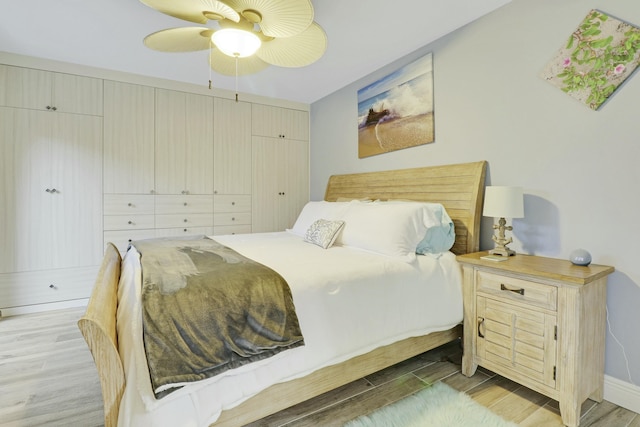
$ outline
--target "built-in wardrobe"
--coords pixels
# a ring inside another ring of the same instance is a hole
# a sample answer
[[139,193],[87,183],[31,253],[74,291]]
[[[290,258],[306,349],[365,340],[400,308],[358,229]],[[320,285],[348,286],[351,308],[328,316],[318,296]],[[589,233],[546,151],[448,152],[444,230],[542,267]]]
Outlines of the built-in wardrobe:
[[83,303],[88,298],[106,243],[111,241],[124,253],[129,241],[153,237],[201,234],[209,235],[274,231],[290,228],[309,197],[309,119],[307,106],[255,97],[237,102],[231,96],[203,93],[202,89],[164,81],[136,78],[109,78],[0,63],[0,309],[4,315]]

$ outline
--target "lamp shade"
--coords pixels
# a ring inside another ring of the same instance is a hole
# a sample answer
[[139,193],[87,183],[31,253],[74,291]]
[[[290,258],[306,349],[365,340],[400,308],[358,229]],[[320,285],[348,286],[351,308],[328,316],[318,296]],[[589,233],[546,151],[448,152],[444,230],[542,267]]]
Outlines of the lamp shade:
[[520,218],[524,217],[523,197],[523,191],[521,187],[497,186],[489,186],[485,188],[485,196],[483,212],[483,216],[502,218]]
[[228,56],[242,58],[253,55],[261,46],[261,40],[257,35],[251,32],[239,29],[231,28],[226,28],[214,32],[211,38],[213,42],[219,50]]

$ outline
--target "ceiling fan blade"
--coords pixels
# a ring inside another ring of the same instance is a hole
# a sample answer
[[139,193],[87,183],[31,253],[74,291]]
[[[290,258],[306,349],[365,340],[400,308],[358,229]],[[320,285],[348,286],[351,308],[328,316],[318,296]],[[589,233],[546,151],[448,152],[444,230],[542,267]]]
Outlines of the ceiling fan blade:
[[[225,0],[226,3],[250,21],[254,22],[259,24],[263,34],[272,37],[290,37],[300,33],[306,29],[313,21],[314,12],[311,0]],[[258,11],[258,15],[254,14]],[[258,21],[255,19],[262,19]]]
[[144,45],[151,49],[164,52],[188,52],[209,49],[211,41],[211,35],[214,31],[205,27],[182,27],[163,30],[151,34],[144,38]]
[[225,3],[217,0],[183,0],[179,1],[173,0],[139,0],[144,4],[162,13],[184,20],[197,23],[204,24],[210,19],[215,19],[226,18],[236,22],[240,19],[237,12]]
[[263,43],[256,55],[266,62],[273,65],[284,67],[302,67],[310,64],[316,61],[323,55],[326,50],[327,42],[327,37],[323,29],[318,24],[314,22],[302,33],[292,37],[278,38]]
[[[212,49],[210,56],[210,65],[213,70],[223,75],[234,76],[236,75],[236,58],[228,56],[217,49]],[[246,75],[255,73],[261,71],[270,65],[254,55],[251,56],[244,58],[238,58],[238,66],[237,75]]]

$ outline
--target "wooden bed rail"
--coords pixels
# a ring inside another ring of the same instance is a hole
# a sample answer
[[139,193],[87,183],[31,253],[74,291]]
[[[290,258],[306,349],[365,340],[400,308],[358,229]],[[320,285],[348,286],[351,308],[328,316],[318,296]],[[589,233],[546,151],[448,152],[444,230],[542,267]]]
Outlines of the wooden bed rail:
[[98,371],[103,395],[105,427],[113,427],[117,425],[119,407],[125,384],[124,371],[118,350],[117,331],[116,327],[117,291],[120,276],[121,256],[113,244],[109,243],[106,248],[105,255],[94,286],[85,314],[78,322],[78,326],[91,352]]

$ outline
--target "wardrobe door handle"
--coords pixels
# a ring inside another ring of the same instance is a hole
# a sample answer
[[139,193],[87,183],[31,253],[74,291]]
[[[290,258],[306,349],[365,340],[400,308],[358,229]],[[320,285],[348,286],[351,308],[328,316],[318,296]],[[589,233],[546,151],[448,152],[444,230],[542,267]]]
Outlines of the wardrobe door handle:
[[478,322],[477,330],[478,336],[478,337],[483,338],[485,338],[484,334],[481,331],[481,326],[484,324],[485,320],[484,318],[480,318]]

